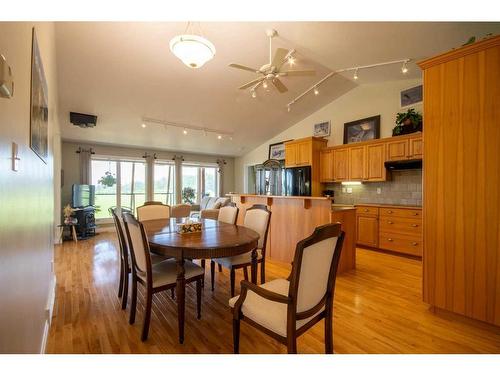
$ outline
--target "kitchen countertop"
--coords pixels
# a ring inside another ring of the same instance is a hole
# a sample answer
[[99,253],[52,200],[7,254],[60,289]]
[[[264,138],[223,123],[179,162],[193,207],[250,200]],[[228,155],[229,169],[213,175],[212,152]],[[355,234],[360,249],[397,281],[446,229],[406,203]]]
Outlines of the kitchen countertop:
[[333,197],[315,196],[284,196],[266,195],[246,194],[230,193],[225,195],[227,196],[234,196],[239,197],[237,196],[250,197],[272,198],[287,199],[294,199],[315,200],[333,200]]
[[350,210],[354,210],[357,208],[353,205],[339,204],[332,204],[332,211],[343,211]]
[[398,209],[396,208],[411,209],[422,209],[422,207],[420,206],[402,205],[382,204],[375,204],[377,203],[372,204],[366,203],[368,204],[357,204],[353,205],[356,207],[360,206],[375,207],[389,208],[393,208]]

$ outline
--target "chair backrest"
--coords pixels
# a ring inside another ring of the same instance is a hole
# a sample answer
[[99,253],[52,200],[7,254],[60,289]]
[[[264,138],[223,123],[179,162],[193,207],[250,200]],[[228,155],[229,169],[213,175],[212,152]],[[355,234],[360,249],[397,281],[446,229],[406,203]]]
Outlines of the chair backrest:
[[267,240],[268,231],[271,218],[271,211],[269,211],[266,205],[259,204],[255,204],[246,210],[244,221],[244,226],[254,230],[258,233],[260,237],[258,243],[258,249],[262,249],[263,256],[265,256],[265,251]]
[[179,204],[171,207],[171,217],[178,218],[189,217],[190,215],[191,209],[191,205],[187,204]]
[[308,312],[305,316],[299,317],[302,319],[313,315],[320,310],[323,305],[333,298],[336,275],[344,238],[344,234],[339,223],[318,226],[311,236],[301,241],[297,244],[291,273],[289,294],[295,304],[294,308],[297,314]]
[[126,238],[125,232],[125,228],[122,217],[122,212],[129,212],[127,211],[123,211],[118,208],[110,208],[109,211],[113,218],[117,234],[119,240],[120,254],[124,267],[127,270],[129,266],[129,257],[128,242]]
[[219,221],[230,224],[235,224],[236,222],[239,209],[236,207],[230,206],[226,206],[220,208],[218,216],[218,221]]
[[171,210],[169,205],[165,205],[161,203],[156,203],[148,202],[141,206],[137,207],[137,216],[139,221],[143,221],[161,219],[166,219],[170,218],[170,214]]
[[128,241],[128,247],[131,255],[133,272],[143,274],[147,274],[148,280],[150,283],[151,273],[151,261],[148,240],[143,226],[134,216],[129,213],[123,213],[122,217],[124,222]]

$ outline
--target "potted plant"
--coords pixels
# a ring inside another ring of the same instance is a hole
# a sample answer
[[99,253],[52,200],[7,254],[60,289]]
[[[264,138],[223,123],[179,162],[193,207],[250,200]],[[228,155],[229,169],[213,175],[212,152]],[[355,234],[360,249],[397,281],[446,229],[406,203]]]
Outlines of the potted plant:
[[195,191],[193,188],[189,187],[184,187],[182,191],[182,199],[183,203],[192,204],[194,204],[195,192]]
[[418,131],[422,131],[422,115],[418,112],[416,112],[414,108],[410,108],[405,112],[397,113],[396,118],[396,125],[393,129],[392,134],[394,136],[408,134],[413,133]]
[[111,172],[107,171],[104,176],[101,177],[98,181],[98,183],[106,187],[113,187],[116,183],[116,178]]

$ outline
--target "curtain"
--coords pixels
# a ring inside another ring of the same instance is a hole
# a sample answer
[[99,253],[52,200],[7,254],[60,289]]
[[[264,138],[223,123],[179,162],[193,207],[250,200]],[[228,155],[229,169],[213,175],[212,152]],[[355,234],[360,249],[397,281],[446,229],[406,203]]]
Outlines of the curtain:
[[220,196],[224,196],[223,186],[224,166],[228,163],[223,159],[217,159],[219,177],[218,180],[219,185],[218,189],[219,193],[218,195]]
[[91,184],[91,158],[92,150],[90,149],[82,149],[82,148],[78,151],[79,155],[79,159],[80,179],[80,183],[83,184]]

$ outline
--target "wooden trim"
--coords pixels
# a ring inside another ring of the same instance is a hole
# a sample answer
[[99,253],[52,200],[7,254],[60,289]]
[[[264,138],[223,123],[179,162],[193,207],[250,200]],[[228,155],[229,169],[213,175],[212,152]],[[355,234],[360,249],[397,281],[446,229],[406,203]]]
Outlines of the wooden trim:
[[425,60],[420,61],[416,64],[423,70],[427,69],[436,65],[438,65],[482,51],[489,48],[495,47],[500,45],[500,35],[497,35],[460,48],[449,51]]

